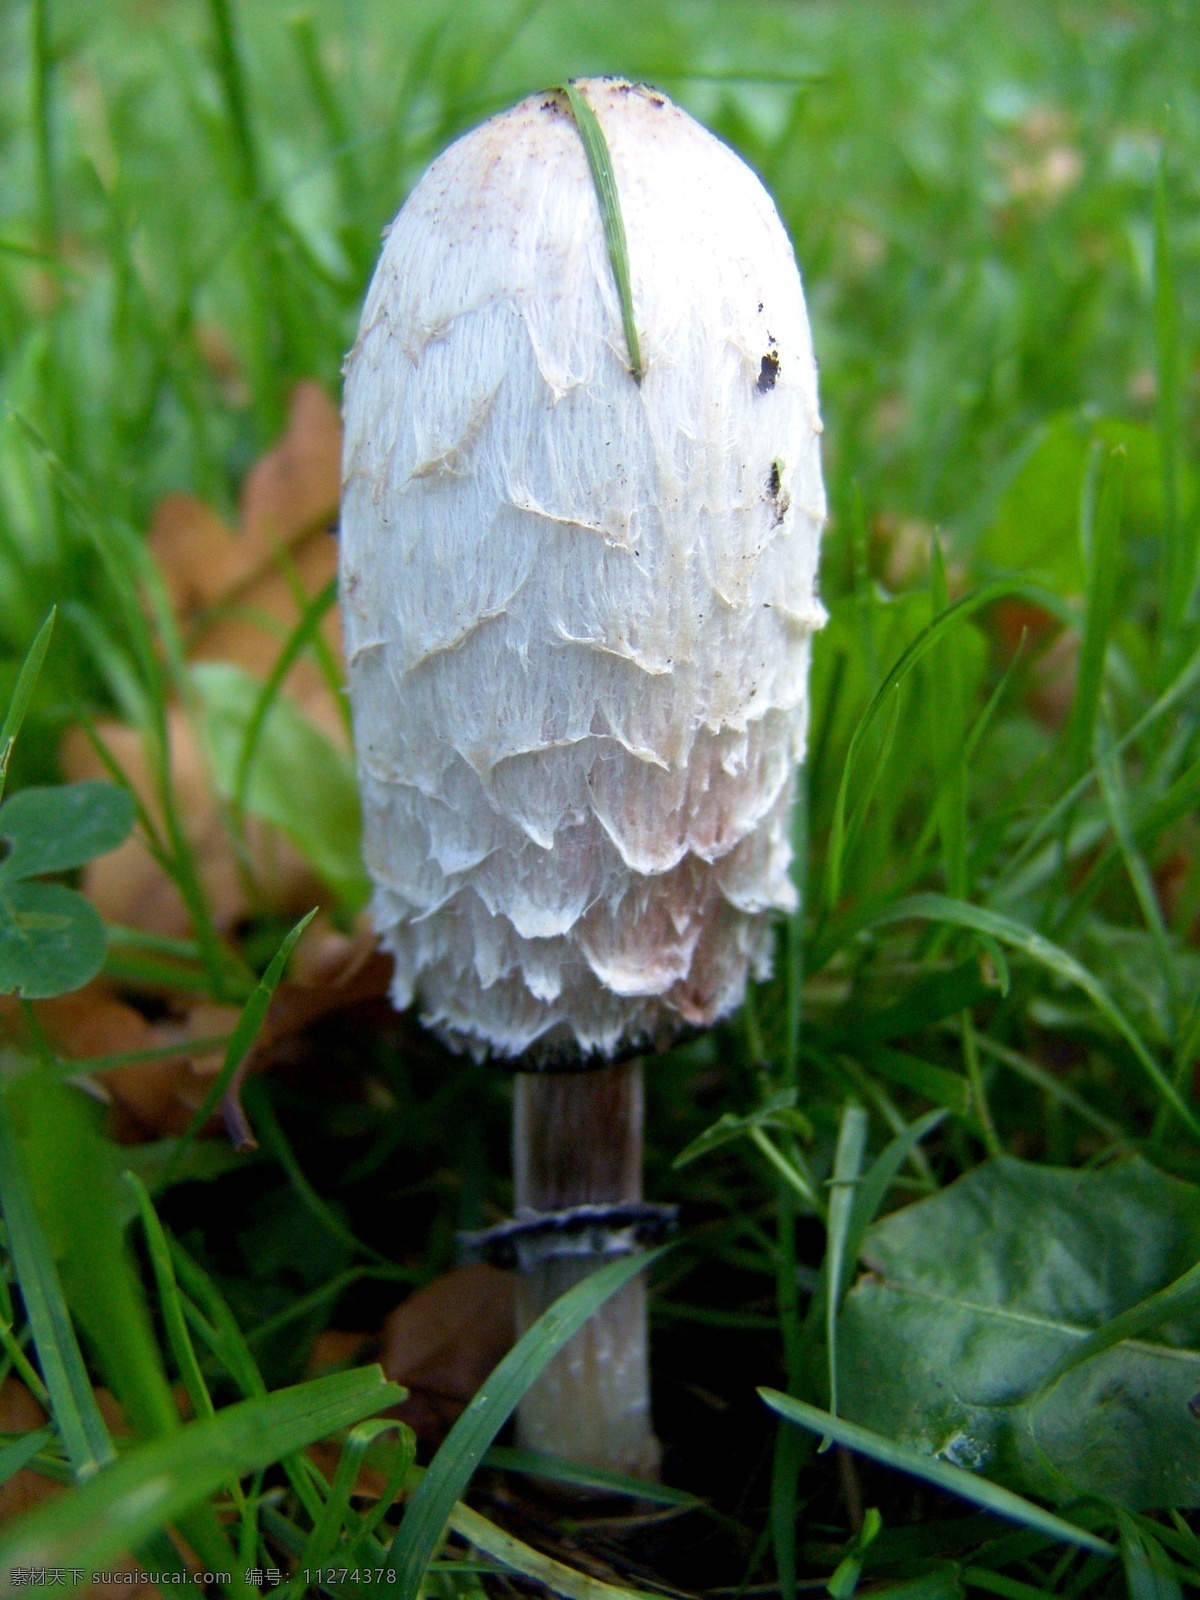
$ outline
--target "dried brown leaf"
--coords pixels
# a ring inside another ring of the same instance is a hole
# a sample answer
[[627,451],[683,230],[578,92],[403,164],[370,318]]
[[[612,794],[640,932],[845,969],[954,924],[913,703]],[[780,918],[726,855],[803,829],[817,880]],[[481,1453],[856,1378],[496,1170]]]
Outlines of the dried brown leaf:
[[[173,792],[176,808],[193,850],[201,883],[218,927],[228,932],[254,910],[298,916],[322,896],[321,886],[311,866],[279,831],[253,817],[246,818],[246,846],[253,874],[253,895],[212,791],[207,761],[192,725],[180,706],[172,706],[168,714]],[[178,888],[137,833],[117,849],[89,864],[82,876],[83,890],[108,922],[176,937],[187,937],[191,931],[190,918]],[[136,729],[110,722],[97,730],[161,833],[163,819],[142,740]],[[60,753],[65,778],[71,781],[106,777],[106,768],[81,728],[69,730]]]
[[[20,1470],[0,1486],[0,1525],[4,1525],[40,1504],[65,1492],[65,1487],[27,1467]],[[0,1387],[0,1433],[23,1433],[42,1427],[47,1419],[43,1409],[20,1381],[10,1375]],[[161,1593],[157,1586],[143,1582],[117,1582],[86,1584],[78,1592],[95,1600],[117,1600],[118,1596],[154,1596]],[[95,1396],[110,1431],[120,1434],[129,1433],[120,1409],[108,1391],[98,1389]],[[111,1563],[111,1571],[131,1574],[137,1570],[136,1561],[126,1558]]]
[[380,1361],[388,1377],[410,1389],[409,1396],[397,1412],[430,1445],[438,1443],[515,1341],[516,1275],[485,1264],[474,1264],[452,1270],[413,1292],[385,1321]]
[[[252,468],[242,492],[239,530],[231,531],[213,509],[191,496],[173,495],[162,502],[149,538],[193,660],[231,662],[263,679],[270,673],[302,610],[336,572],[336,544],[329,531],[338,506],[341,428],[334,404],[316,383],[301,383],[294,393],[283,439]],[[253,911],[296,916],[320,897],[319,881],[297,850],[274,829],[249,818],[246,843],[250,872],[240,863],[217,804],[200,740],[181,707],[169,708],[170,766],[176,802],[199,866],[201,881],[219,926],[228,931]],[[138,836],[87,867],[82,888],[110,922],[176,936],[187,935],[190,921],[177,888]],[[293,666],[282,687],[312,722],[345,749],[345,727],[336,695],[316,662],[306,653]],[[158,826],[162,825],[154,782],[137,730],[109,721],[97,730]],[[104,766],[81,729],[73,729],[63,745],[64,774],[71,780],[105,776]],[[338,673],[342,667],[340,626],[335,609],[326,616],[321,633]]]
[[[236,1023],[239,1008],[179,995],[173,1001],[174,1010],[152,1021],[120,995],[113,983],[99,978],[80,990],[37,1004],[38,1017],[49,1045],[61,1058],[81,1060],[177,1047],[177,1052],[154,1060],[91,1072],[90,1083],[111,1107],[110,1135],[120,1144],[181,1135],[195,1116],[224,1059],[222,1046],[193,1047],[194,1042],[228,1037]],[[335,932],[327,923],[298,947],[295,975],[279,984],[254,1046],[239,1077],[269,1068],[285,1054],[290,1041],[328,1014],[384,998],[390,979],[390,961],[379,952],[372,932],[365,926],[352,937]],[[0,996],[0,1023],[8,1035],[20,1039],[24,1025],[16,999]],[[221,1119],[214,1114],[208,1131],[220,1131]]]

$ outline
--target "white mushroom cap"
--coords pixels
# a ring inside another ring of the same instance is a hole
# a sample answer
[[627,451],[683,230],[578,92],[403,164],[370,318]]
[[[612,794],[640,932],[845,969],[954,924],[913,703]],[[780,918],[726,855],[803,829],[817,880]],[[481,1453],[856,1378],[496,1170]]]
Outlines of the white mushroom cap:
[[431,165],[390,228],[347,368],[341,588],[375,924],[396,961],[393,994],[454,1045],[480,1055],[616,1053],[722,1017],[741,1001],[748,971],[769,971],[772,912],[793,908],[788,820],[806,735],[810,637],[825,617],[814,590],[824,512],[815,364],[801,285],[789,240],[767,193],[744,161],[659,93],[618,79],[580,82],[608,142],[624,222],[644,379],[631,375],[616,285],[584,145],[562,92],[540,93],[464,136]]

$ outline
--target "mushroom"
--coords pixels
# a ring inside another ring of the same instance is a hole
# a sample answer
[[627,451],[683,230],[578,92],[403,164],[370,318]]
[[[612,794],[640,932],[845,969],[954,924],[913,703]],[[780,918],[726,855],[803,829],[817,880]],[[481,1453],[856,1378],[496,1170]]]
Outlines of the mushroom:
[[[532,96],[460,138],[429,167],[388,231],[346,370],[341,593],[375,927],[396,962],[392,995],[456,1050],[515,1069],[514,1162],[516,1217],[483,1243],[520,1266],[523,1324],[607,1254],[639,1248],[664,1220],[641,1196],[642,1055],[728,1015],[771,966],[774,914],[795,908],[788,824],[806,735],[811,637],[825,617],[814,590],[824,506],[815,364],[802,289],[789,239],[761,182],[735,153],[653,88],[605,77]],[[650,1422],[644,1288],[636,1278],[575,1337],[521,1403],[517,1435],[526,1446],[621,1470],[654,1473],[657,1448]]]

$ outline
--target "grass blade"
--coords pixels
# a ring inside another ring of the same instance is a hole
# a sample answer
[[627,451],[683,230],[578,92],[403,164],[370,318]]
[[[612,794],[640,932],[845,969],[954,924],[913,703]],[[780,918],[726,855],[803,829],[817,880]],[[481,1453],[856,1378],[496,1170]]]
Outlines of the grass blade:
[[[1010,891],[1020,868],[1043,840],[1057,831],[1062,821],[1096,779],[1095,769],[1091,768],[1051,805],[1040,812],[1028,835],[1006,864],[991,898],[995,899]],[[1154,703],[1112,746],[1113,753],[1117,755],[1136,742],[1194,689],[1200,680],[1200,649],[1196,649],[1177,675]]]
[[[840,1124],[830,1185],[825,1263],[826,1295],[826,1332],[830,1409],[836,1416],[838,1397],[837,1368],[837,1321],[840,1308],[840,1290],[845,1273],[848,1238],[866,1143],[869,1119],[863,1108],[851,1102],[844,1109]],[[827,1449],[829,1441],[824,1441],[822,1447]]]
[[40,627],[24,658],[0,731],[0,797],[2,797],[12,749],[23,722],[47,652],[54,626],[57,608],[52,607]]
[[852,856],[872,801],[890,756],[899,719],[900,705],[900,694],[898,684],[889,697],[887,719],[884,724],[877,753],[846,828],[842,849],[844,858]]
[[303,1567],[321,1567],[336,1550],[341,1530],[352,1514],[350,1504],[367,1450],[376,1439],[388,1431],[399,1431],[397,1458],[389,1477],[393,1482],[386,1486],[377,1505],[381,1517],[391,1505],[415,1458],[416,1440],[411,1430],[398,1419],[373,1419],[358,1425],[352,1430],[342,1450],[332,1485],[321,1515],[313,1527],[302,1557]]
[[388,1555],[387,1566],[399,1569],[397,1592],[401,1600],[415,1600],[428,1564],[441,1538],[454,1506],[499,1430],[543,1369],[592,1314],[638,1272],[644,1270],[663,1253],[657,1251],[619,1258],[583,1280],[544,1312],[495,1370],[452,1429],[414,1495]]
[[1120,1342],[1140,1338],[1158,1329],[1165,1321],[1191,1314],[1200,1303],[1200,1263],[1196,1263],[1172,1283],[1119,1314],[1072,1347],[1041,1381],[1034,1399],[1039,1400],[1049,1394],[1067,1373]]
[[828,853],[826,893],[826,903],[831,910],[840,899],[843,858],[846,846],[846,810],[849,782],[865,740],[880,713],[891,690],[898,686],[925,655],[936,646],[949,630],[982,608],[1002,598],[1024,597],[1057,615],[1063,610],[1059,598],[1040,585],[1018,580],[999,580],[982,586],[954,602],[916,636],[891,666],[856,725],[847,750],[835,803]]
[[1189,596],[1193,564],[1185,547],[1188,540],[1179,515],[1179,362],[1180,339],[1177,305],[1171,260],[1165,148],[1160,156],[1154,194],[1153,313],[1162,506],[1161,567],[1162,646],[1166,648],[1183,617]]
[[800,1153],[793,1140],[790,1156],[784,1156],[760,1126],[750,1126],[749,1137],[781,1178],[790,1199],[793,1195],[797,1196],[820,1217],[824,1218],[826,1209],[816,1185],[806,1170],[802,1170],[799,1164]]
[[1102,725],[1097,728],[1097,746],[1095,760],[1102,795],[1116,841],[1148,931],[1153,940],[1171,998],[1174,1023],[1178,1020],[1179,996],[1175,954],[1150,871],[1137,843],[1128,792],[1119,760],[1113,755],[1107,730]]
[[939,1110],[928,1113],[910,1124],[892,1139],[871,1165],[854,1190],[852,1208],[845,1235],[841,1275],[835,1283],[835,1293],[839,1300],[844,1295],[850,1274],[859,1256],[866,1233],[886,1195],[888,1189],[912,1151],[945,1119],[946,1111]]
[[868,925],[877,927],[912,918],[944,921],[983,932],[1025,953],[1043,967],[1080,988],[1126,1042],[1164,1099],[1191,1132],[1200,1138],[1200,1123],[1149,1051],[1141,1037],[1099,979],[1068,952],[1025,925],[989,909],[935,894],[921,894],[907,897],[873,914]]
[[200,1312],[187,1299],[183,1302],[185,1313],[194,1326],[200,1325],[206,1344],[247,1398],[261,1398],[267,1393],[266,1386],[234,1316],[219,1291],[205,1272],[187,1253],[181,1245],[164,1230],[178,1281],[186,1295],[196,1302]]
[[264,1148],[278,1160],[293,1189],[305,1207],[331,1237],[344,1244],[354,1254],[385,1268],[393,1266],[387,1257],[373,1247],[358,1239],[317,1192],[303,1171],[279,1124],[262,1082],[255,1082],[248,1086],[247,1101],[249,1111],[260,1131]]
[[562,86],[584,146],[600,210],[609,257],[618,293],[631,371],[636,382],[640,384],[645,371],[634,315],[626,233],[608,145],[598,119],[573,79]]
[[971,1108],[970,1086],[965,1078],[959,1074],[926,1062],[908,1052],[898,1050],[888,1046],[876,1046],[863,1051],[864,1064],[874,1072],[918,1093],[964,1118],[969,1116]]
[[265,1019],[272,998],[296,943],[316,913],[315,907],[292,928],[281,944],[263,976],[246,1002],[230,1037],[222,1067],[177,1145],[163,1176],[160,1187],[168,1186],[184,1155],[224,1096],[250,1050]]
[[1120,1548],[1130,1600],[1183,1600],[1180,1579],[1174,1564],[1157,1539],[1145,1527],[1141,1527],[1127,1514],[1121,1511],[1118,1515],[1120,1531]]
[[0,1486],[5,1483],[32,1460],[44,1448],[56,1443],[56,1436],[52,1428],[42,1427],[11,1441],[0,1449]]
[[145,1186],[133,1171],[126,1171],[125,1178],[133,1189],[158,1290],[160,1308],[168,1341],[195,1415],[200,1418],[214,1415],[214,1407],[189,1335],[167,1239]]
[[331,579],[307,605],[263,685],[247,725],[237,769],[232,800],[233,810],[240,827],[245,811],[251,773],[261,733],[267,717],[286,676],[303,651],[315,637],[322,621],[337,599],[337,577]]
[[467,1506],[460,1503],[453,1508],[449,1523],[459,1535],[512,1570],[570,1600],[654,1600],[646,1593],[606,1582],[574,1569],[526,1544]]
[[[938,787],[938,803],[947,891],[958,898],[967,898],[967,838],[968,776],[966,760],[966,737],[962,673],[957,639],[948,635],[941,638],[932,653],[931,667],[937,686],[937,696],[931,695],[928,709],[934,764]],[[939,541],[934,537],[931,552],[931,598],[934,617],[943,613],[950,604],[944,562]]]
[[1072,773],[1085,765],[1093,745],[1104,677],[1107,648],[1115,616],[1120,554],[1120,537],[1126,467],[1126,451],[1123,444],[1110,450],[1103,464],[1095,514],[1086,547],[1086,592],[1084,621],[1075,694],[1067,727],[1068,757]]
[[767,1387],[757,1390],[765,1403],[789,1422],[817,1434],[831,1436],[836,1442],[885,1466],[916,1476],[947,1492],[961,1496],[988,1511],[1059,1540],[1102,1555],[1116,1555],[1113,1547],[1102,1539],[989,1480],[933,1456],[922,1455],[869,1430]]
[[321,1378],[232,1406],[132,1450],[72,1494],[44,1505],[10,1528],[0,1545],[0,1568],[11,1570],[19,1566],[99,1568],[219,1489],[226,1482],[271,1463],[401,1400],[404,1391],[387,1382],[377,1367]]
[[391,1462],[385,1477],[382,1490],[373,1508],[360,1518],[353,1542],[355,1553],[367,1549],[383,1554],[382,1548],[372,1536],[411,1477],[416,1449],[416,1436],[405,1424],[388,1419],[386,1423],[382,1421],[360,1425],[355,1433],[362,1433],[364,1429],[373,1428],[377,1437],[388,1425],[396,1427],[397,1436]]
[[117,1456],[93,1394],[50,1250],[36,1213],[20,1147],[12,1129],[7,1101],[0,1095],[0,1195],[12,1258],[57,1428],[77,1482],[86,1481]]
[[1130,1137],[1120,1125],[1097,1111],[1053,1074],[1018,1052],[981,1033],[976,1037],[979,1048],[1048,1095],[1070,1109],[1083,1120],[1095,1128],[1117,1148],[1131,1148]]
[[534,1451],[493,1445],[487,1452],[482,1465],[501,1470],[602,1492],[629,1496],[654,1504],[682,1509],[701,1508],[706,1503],[688,1492],[602,1468],[586,1466]]

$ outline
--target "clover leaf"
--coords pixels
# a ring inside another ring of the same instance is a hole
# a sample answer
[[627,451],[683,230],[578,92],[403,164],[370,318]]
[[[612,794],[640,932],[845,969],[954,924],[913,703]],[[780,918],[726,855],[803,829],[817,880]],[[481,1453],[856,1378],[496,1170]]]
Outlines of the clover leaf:
[[106,933],[97,911],[84,896],[63,885],[36,881],[39,875],[75,868],[119,845],[129,835],[134,813],[133,799],[125,790],[104,782],[90,781],[61,786],[26,788],[0,806],[0,993],[17,992],[29,999],[48,998],[80,987],[98,972],[105,957]]

